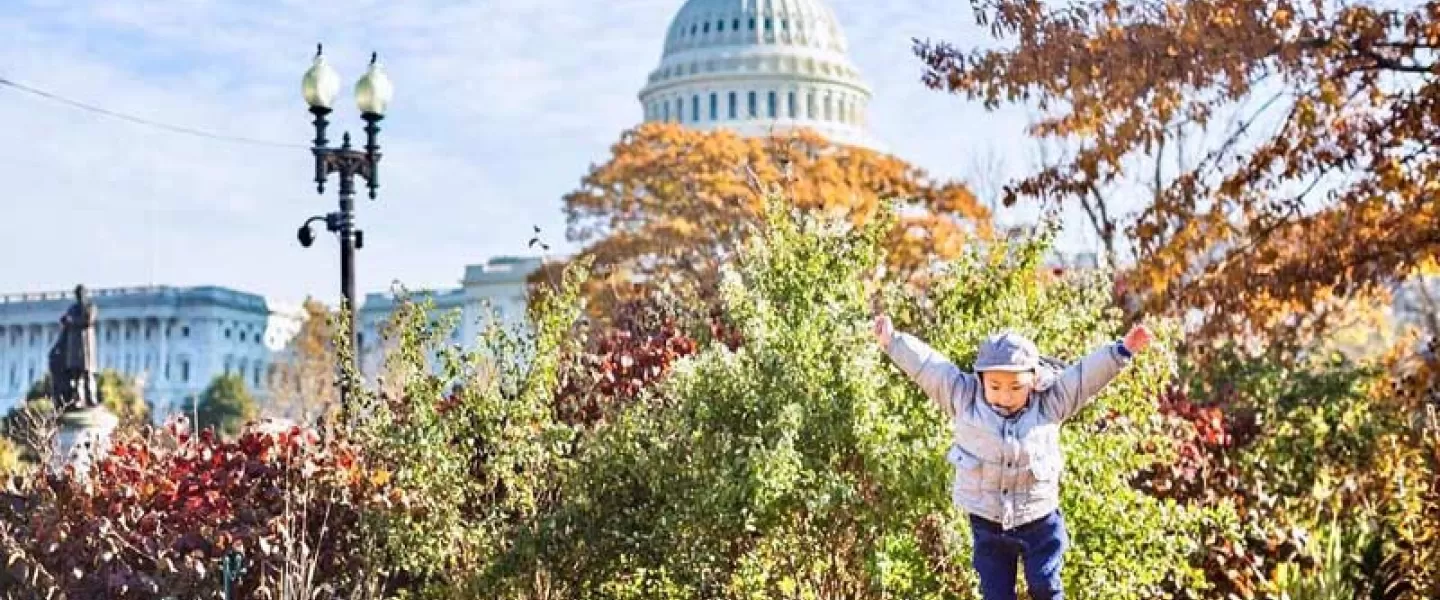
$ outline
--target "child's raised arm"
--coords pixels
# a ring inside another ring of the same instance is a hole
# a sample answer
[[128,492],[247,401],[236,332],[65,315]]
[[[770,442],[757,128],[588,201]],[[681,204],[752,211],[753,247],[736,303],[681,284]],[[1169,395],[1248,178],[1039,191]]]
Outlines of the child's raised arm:
[[953,418],[963,403],[972,402],[978,390],[978,380],[974,375],[961,370],[946,357],[912,335],[895,331],[889,317],[882,315],[875,319],[875,333],[877,340],[888,355],[912,380],[916,382],[937,407],[948,417]]
[[1108,383],[1114,379],[1129,362],[1133,353],[1142,351],[1149,345],[1151,338],[1149,331],[1143,325],[1134,327],[1122,341],[1105,344],[1066,369],[1055,383],[1042,397],[1043,410],[1059,421],[1067,420],[1086,406]]

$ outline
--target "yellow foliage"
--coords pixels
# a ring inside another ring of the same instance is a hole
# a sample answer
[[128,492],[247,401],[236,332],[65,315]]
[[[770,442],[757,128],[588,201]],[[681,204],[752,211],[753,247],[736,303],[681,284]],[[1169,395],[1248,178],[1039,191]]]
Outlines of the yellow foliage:
[[18,473],[22,466],[22,455],[19,447],[7,437],[0,435],[0,478],[6,477]]
[[290,341],[282,355],[282,359],[275,362],[276,369],[267,380],[268,401],[263,410],[266,416],[291,419],[303,423],[313,423],[318,417],[336,412],[339,405],[337,381],[338,358],[334,343],[334,332],[330,322],[331,314],[328,307],[313,298],[304,302],[305,320],[295,338]]

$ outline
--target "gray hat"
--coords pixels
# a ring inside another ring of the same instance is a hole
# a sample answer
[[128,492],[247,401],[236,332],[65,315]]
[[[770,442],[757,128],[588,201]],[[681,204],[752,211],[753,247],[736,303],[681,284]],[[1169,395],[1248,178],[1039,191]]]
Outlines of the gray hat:
[[1004,332],[987,337],[980,345],[974,368],[976,372],[995,371],[1021,372],[1036,370],[1040,364],[1040,354],[1036,345],[1026,337],[1014,332]]

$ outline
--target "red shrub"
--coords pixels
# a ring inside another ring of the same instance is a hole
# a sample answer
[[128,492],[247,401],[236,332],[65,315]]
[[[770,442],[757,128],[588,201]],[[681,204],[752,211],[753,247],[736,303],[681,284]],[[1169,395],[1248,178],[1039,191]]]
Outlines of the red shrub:
[[[241,551],[246,570],[236,597],[269,599],[278,591],[264,584],[276,582],[283,570],[314,560],[317,584],[350,575],[358,568],[352,546],[364,505],[387,505],[387,473],[367,471],[357,450],[343,439],[299,427],[272,434],[250,429],[233,441],[220,440],[209,429],[190,437],[179,425],[145,436],[122,436],[86,477],[37,475],[0,510],[0,551],[10,562],[0,573],[0,595],[26,597],[55,590],[72,600],[176,597],[195,598],[217,597],[222,587],[221,560],[229,550]],[[294,556],[302,540],[311,552],[308,557]]]
[[[615,410],[636,399],[642,391],[667,374],[678,359],[697,353],[701,344],[685,330],[686,317],[644,299],[622,304],[606,328],[593,334],[585,351],[571,362],[563,374],[560,392],[556,395],[556,410],[559,418],[569,424],[589,425],[601,421]],[[739,334],[716,315],[712,315],[702,324],[712,338],[734,349],[740,344]]]

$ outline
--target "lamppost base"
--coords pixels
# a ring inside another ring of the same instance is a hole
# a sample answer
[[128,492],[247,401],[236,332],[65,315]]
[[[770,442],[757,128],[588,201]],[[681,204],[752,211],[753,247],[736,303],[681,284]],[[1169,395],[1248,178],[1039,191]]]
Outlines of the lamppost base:
[[63,470],[65,466],[73,466],[76,474],[83,477],[94,463],[108,453],[112,434],[119,424],[119,418],[102,406],[88,408],[66,412],[59,417],[59,427],[56,438],[55,451],[51,461],[52,467],[56,472]]

